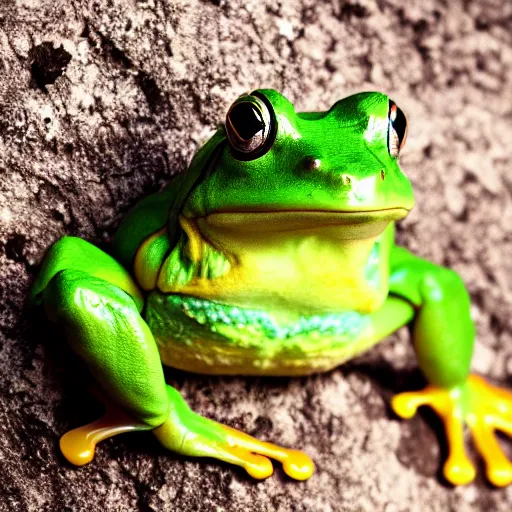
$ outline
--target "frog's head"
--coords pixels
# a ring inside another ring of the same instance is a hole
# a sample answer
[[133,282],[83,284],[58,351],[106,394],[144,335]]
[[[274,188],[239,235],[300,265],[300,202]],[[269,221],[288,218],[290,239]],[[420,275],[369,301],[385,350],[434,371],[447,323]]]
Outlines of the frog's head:
[[206,217],[214,214],[241,214],[258,213],[275,214],[274,218],[289,218],[291,214],[302,218],[301,225],[317,215],[307,215],[315,213],[338,214],[342,223],[359,222],[374,219],[394,220],[405,216],[414,204],[413,192],[409,181],[399,168],[398,159],[406,137],[407,125],[405,116],[393,101],[383,94],[374,92],[357,94],[338,101],[326,112],[296,112],[292,104],[278,92],[271,90],[257,90],[236,100],[229,110],[224,128],[225,142],[216,144],[216,155],[211,158],[208,170],[204,172],[184,204],[182,214],[189,218]]

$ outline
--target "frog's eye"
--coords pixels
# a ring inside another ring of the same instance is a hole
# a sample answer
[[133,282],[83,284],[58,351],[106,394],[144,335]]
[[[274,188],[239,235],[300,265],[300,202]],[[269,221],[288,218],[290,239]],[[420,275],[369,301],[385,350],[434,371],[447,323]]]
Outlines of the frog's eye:
[[272,106],[265,96],[257,92],[240,97],[231,107],[228,112],[226,119],[226,131],[232,152],[233,156],[240,160],[251,160],[259,157],[266,153],[271,146],[275,137],[276,125],[275,116]]
[[387,141],[389,154],[394,158],[398,158],[400,151],[405,144],[407,133],[407,121],[405,116],[401,109],[391,100],[389,100],[388,123],[388,134]]

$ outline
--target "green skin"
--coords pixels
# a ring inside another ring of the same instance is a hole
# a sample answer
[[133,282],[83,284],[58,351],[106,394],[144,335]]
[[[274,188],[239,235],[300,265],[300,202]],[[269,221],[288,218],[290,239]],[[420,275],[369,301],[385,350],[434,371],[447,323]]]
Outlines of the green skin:
[[[464,408],[468,399],[467,381],[475,333],[468,294],[458,274],[415,256],[393,243],[393,224],[414,206],[412,187],[388,149],[389,98],[381,93],[361,93],[337,102],[327,113],[296,113],[292,104],[276,91],[261,90],[274,111],[277,127],[274,142],[264,155],[245,161],[235,157],[222,127],[197,153],[187,173],[179,176],[162,191],[142,200],[129,214],[116,233],[111,256],[79,238],[64,237],[49,249],[31,293],[33,300],[44,305],[49,317],[63,327],[73,349],[83,360],[108,396],[140,424],[140,428],[152,429],[166,447],[188,455],[209,455],[230,460],[217,446],[227,438],[222,428],[190,411],[176,390],[165,384],[161,361],[195,372],[296,375],[326,370],[361,352],[412,320],[417,362],[430,384],[445,390],[461,390],[456,406]],[[180,224],[180,218],[194,224],[198,237],[209,249],[193,260],[189,233]],[[139,271],[134,273],[134,260],[141,245],[163,227],[160,237],[145,254]],[[143,295],[137,292],[136,277],[145,273],[159,275],[159,282]],[[233,325],[233,306],[244,312],[244,336]],[[207,342],[215,348],[226,346],[230,356],[215,360]],[[332,285],[323,277],[339,273],[344,274]],[[208,313],[206,320],[196,321],[201,310]],[[261,327],[270,318],[273,328]],[[230,273],[239,271],[236,279],[230,280]],[[220,321],[214,314],[227,313]],[[277,325],[286,331],[271,331]],[[332,319],[337,327],[327,327]]]

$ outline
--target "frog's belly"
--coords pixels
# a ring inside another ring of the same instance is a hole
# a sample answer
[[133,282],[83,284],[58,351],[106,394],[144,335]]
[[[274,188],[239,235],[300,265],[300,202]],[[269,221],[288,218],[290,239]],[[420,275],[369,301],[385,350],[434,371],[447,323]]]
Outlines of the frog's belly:
[[146,320],[157,342],[163,364],[187,371],[209,374],[266,375],[301,375],[325,371],[334,367],[362,352],[375,342],[370,316],[353,312],[302,317],[292,322],[279,322],[269,313],[229,306],[205,300],[177,295],[168,295],[156,291],[149,294],[146,312]]

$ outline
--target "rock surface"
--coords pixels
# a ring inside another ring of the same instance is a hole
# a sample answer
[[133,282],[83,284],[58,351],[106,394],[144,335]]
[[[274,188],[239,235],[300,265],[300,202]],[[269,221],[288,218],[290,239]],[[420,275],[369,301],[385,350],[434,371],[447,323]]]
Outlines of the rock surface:
[[439,423],[428,412],[408,422],[397,421],[386,405],[392,393],[420,383],[407,332],[401,332],[360,359],[328,374],[299,379],[204,378],[168,371],[169,382],[178,386],[195,410],[261,437],[303,448],[316,460],[318,471],[306,484],[289,481],[278,467],[271,479],[257,484],[230,467],[180,458],[164,451],[148,433],[122,437],[103,442],[93,463],[76,471],[58,453],[58,436],[69,428],[94,418],[99,410],[87,395],[87,377],[65,347],[62,336],[24,302],[44,249],[64,233],[79,236],[101,245],[109,240],[121,217],[134,202],[185,168],[196,147],[222,118],[231,101],[244,91],[261,86],[281,89],[300,110],[322,110],[350,92],[379,89],[390,94],[409,116],[409,140],[401,164],[416,189],[417,207],[399,228],[399,242],[422,256],[455,269],[464,277],[473,299],[473,313],[479,332],[473,368],[504,384],[512,384],[512,181],[510,173],[512,126],[512,3],[503,1],[371,0],[319,2],[315,0],[203,0],[19,0],[0,3],[0,403],[0,511],[128,510],[201,511],[511,511],[512,489],[492,490],[481,476],[468,487],[452,489],[438,477],[443,454],[438,447]]

